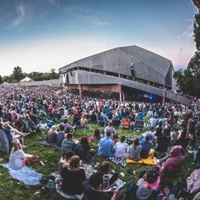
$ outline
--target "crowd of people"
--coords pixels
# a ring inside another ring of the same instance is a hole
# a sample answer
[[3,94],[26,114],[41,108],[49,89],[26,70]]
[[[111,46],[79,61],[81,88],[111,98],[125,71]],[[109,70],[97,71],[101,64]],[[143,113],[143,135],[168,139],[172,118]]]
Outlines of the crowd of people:
[[[189,105],[182,105],[174,103],[157,103],[129,101],[120,102],[111,98],[97,98],[86,96],[82,99],[70,89],[62,91],[60,86],[54,85],[29,86],[11,85],[2,85],[0,91],[0,129],[6,133],[10,146],[10,166],[14,169],[18,169],[24,166],[28,157],[32,156],[24,152],[24,137],[28,134],[35,132],[40,131],[40,123],[45,120],[49,128],[46,135],[46,141],[51,144],[55,144],[60,151],[60,158],[58,161],[58,170],[63,180],[61,187],[64,192],[70,195],[76,194],[88,200],[101,199],[105,199],[118,200],[124,198],[125,193],[124,189],[117,190],[113,185],[118,177],[117,173],[110,178],[108,177],[109,169],[109,163],[104,161],[100,165],[96,173],[90,176],[88,183],[90,187],[86,189],[81,182],[86,181],[86,175],[80,161],[89,162],[93,159],[93,154],[91,150],[90,142],[98,143],[97,155],[104,158],[113,157],[124,161],[128,158],[137,162],[142,158],[154,157],[155,167],[141,175],[133,190],[132,199],[160,199],[164,198],[173,199],[180,195],[175,193],[170,184],[170,192],[167,194],[162,192],[159,187],[161,180],[165,177],[181,168],[187,153],[193,154],[195,167],[196,168],[200,167],[200,151],[197,145],[197,139],[200,135],[200,109],[197,102],[193,102]],[[117,119],[121,124],[123,119],[130,119],[130,129],[134,130],[137,119],[143,120],[147,119],[145,123],[148,130],[139,135],[133,139],[131,144],[128,144],[126,135],[118,136],[117,130],[113,124]],[[78,141],[74,134],[79,128],[83,128],[86,132],[90,128],[89,124],[96,122],[102,118],[105,123],[102,129],[96,128],[90,138],[84,136]],[[163,141],[168,141],[168,146],[172,150],[165,152],[165,156],[159,157],[156,151],[156,146],[162,145]],[[73,185],[71,180],[76,180]],[[70,123],[69,118],[72,119]]]

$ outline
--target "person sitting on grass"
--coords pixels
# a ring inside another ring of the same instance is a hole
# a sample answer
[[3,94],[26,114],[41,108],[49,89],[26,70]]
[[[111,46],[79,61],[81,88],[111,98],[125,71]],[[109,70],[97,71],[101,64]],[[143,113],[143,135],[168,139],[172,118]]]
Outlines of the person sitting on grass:
[[133,141],[133,142],[129,147],[127,153],[127,157],[132,160],[136,161],[136,162],[140,160],[140,155],[142,148],[141,144],[140,146],[139,143],[139,138],[135,138]]
[[68,151],[67,153],[63,153],[63,154],[58,164],[58,171],[61,176],[62,169],[69,166],[69,161],[71,157],[75,155],[76,154],[72,151]]
[[103,137],[103,133],[102,135],[100,131],[97,127],[94,132],[93,137],[90,139],[91,141],[99,143],[100,139]]
[[13,141],[13,148],[11,150],[9,161],[9,165],[12,169],[17,170],[21,168],[25,165],[26,159],[26,158],[31,157],[32,157],[32,155],[24,153],[23,148],[19,140],[17,139]]
[[125,141],[125,139],[126,139],[124,135],[120,137],[120,141],[115,144],[115,150],[114,157],[118,159],[125,160],[126,158],[127,153],[128,145]]
[[82,183],[86,180],[86,177],[84,169],[81,169],[80,166],[80,160],[79,156],[75,155],[70,158],[68,167],[64,167],[61,172],[61,175],[63,179],[63,181],[61,185],[61,188],[63,192],[69,195],[83,195],[84,189],[84,187]]
[[75,154],[79,156],[81,160],[86,161],[86,162],[91,161],[92,157],[92,155],[90,151],[91,148],[89,142],[88,143],[88,138],[85,136],[83,136],[80,141],[81,142],[76,145],[74,150]]
[[181,145],[175,145],[166,156],[160,159],[153,158],[156,165],[160,168],[160,173],[166,176],[172,176],[179,170],[183,163],[185,159],[185,152],[184,147],[183,149]]
[[111,139],[117,139],[118,137],[118,136],[114,127],[113,126],[111,121],[107,124],[109,125],[105,127],[104,132],[106,133],[108,131],[112,132],[111,133]]
[[47,133],[46,140],[48,143],[55,144],[57,140],[57,130],[56,125],[54,125],[50,128],[52,129],[49,129]]
[[12,127],[9,123],[10,122],[3,122],[3,118],[0,117],[0,129],[1,129],[6,133],[8,140],[8,141],[11,145],[14,139],[20,139],[22,143],[23,147],[24,145],[24,136],[25,136],[29,133],[23,133]]
[[105,137],[100,140],[97,152],[99,156],[108,157],[114,157],[115,148],[114,147],[114,143],[112,139],[110,138],[111,136],[111,132],[108,130],[107,129],[106,136],[107,137]]
[[73,134],[72,133],[68,133],[66,138],[62,141],[61,149],[61,153],[64,153],[70,151],[74,151],[76,145],[74,140],[73,142]]
[[157,192],[160,182],[159,170],[156,168],[152,168],[147,172],[143,173],[143,172],[140,174],[139,179],[136,184],[133,188],[132,195],[132,199],[137,200],[154,200],[156,199],[158,195],[158,190]]
[[87,117],[86,119],[86,114],[83,114],[80,120],[80,124],[82,128],[89,129],[88,122]]
[[114,173],[112,177],[110,179],[109,174],[110,165],[109,162],[105,161],[104,161],[99,165],[98,170],[98,171],[102,173],[104,178],[103,184],[102,185],[102,189],[106,189],[109,188],[109,187],[114,185],[116,180],[117,180],[118,176],[118,173]]
[[143,158],[148,158],[149,156],[150,150],[153,145],[150,141],[149,143],[150,137],[150,135],[146,135],[145,138],[145,140],[140,142],[139,144],[142,146],[142,149],[140,153],[140,157]]
[[118,189],[113,189],[111,188],[102,190],[103,179],[103,174],[99,172],[95,172],[97,173],[94,173],[90,176],[89,181],[90,187],[85,191],[85,195],[88,200],[122,200],[124,196],[125,191],[124,190],[124,189],[118,191]]
[[59,132],[58,130],[56,145],[59,147],[61,147],[63,141],[66,136],[65,132],[64,131],[65,128],[64,125],[60,124],[59,127]]

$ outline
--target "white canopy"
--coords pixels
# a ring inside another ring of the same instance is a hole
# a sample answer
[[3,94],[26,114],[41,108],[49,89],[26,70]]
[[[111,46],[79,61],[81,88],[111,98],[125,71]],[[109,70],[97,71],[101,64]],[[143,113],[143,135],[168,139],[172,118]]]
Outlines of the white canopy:
[[32,78],[26,77],[20,81],[20,83],[25,82],[32,82],[34,80],[30,79]]

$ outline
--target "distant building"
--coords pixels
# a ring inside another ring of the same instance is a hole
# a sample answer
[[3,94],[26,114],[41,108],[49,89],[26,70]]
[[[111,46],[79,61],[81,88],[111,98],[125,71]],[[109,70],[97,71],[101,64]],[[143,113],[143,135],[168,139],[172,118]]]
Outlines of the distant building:
[[119,93],[119,100],[125,100],[126,93],[131,93],[154,97],[161,98],[163,102],[170,100],[186,104],[190,102],[190,100],[172,92],[173,88],[172,87],[174,68],[171,61],[165,58],[147,50],[136,46],[129,46],[125,47],[119,47],[84,58],[60,68],[59,72],[62,76],[63,83],[70,88],[78,88],[81,99],[83,90],[96,91],[103,91]]

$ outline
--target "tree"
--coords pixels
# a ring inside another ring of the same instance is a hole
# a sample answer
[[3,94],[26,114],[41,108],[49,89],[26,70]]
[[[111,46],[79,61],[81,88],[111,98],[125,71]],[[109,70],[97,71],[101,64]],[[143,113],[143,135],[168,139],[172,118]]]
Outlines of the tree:
[[15,81],[18,82],[22,79],[25,77],[24,76],[22,70],[19,66],[15,67],[14,66],[13,74],[11,75],[13,79],[14,83]]
[[59,76],[59,73],[56,73],[54,68],[52,68],[51,71],[51,79],[55,79],[59,78],[60,74]]
[[0,84],[4,83],[3,82],[3,79],[1,75],[0,76]]
[[193,33],[194,40],[196,44],[196,50],[195,54],[191,59],[187,67],[188,68],[184,70],[182,69],[179,70],[174,73],[174,78],[176,79],[178,88],[184,93],[193,96],[200,98],[200,0],[193,0],[194,5],[197,7],[198,11],[197,15],[196,13],[195,15],[193,27]]

